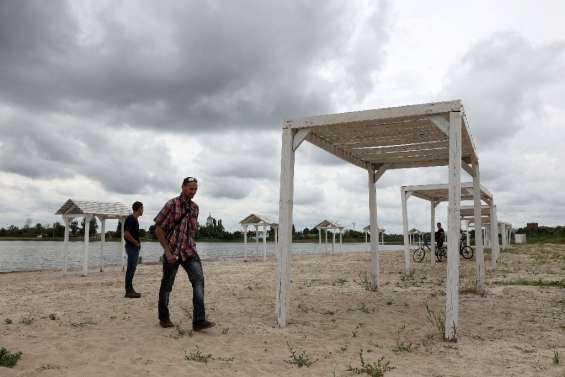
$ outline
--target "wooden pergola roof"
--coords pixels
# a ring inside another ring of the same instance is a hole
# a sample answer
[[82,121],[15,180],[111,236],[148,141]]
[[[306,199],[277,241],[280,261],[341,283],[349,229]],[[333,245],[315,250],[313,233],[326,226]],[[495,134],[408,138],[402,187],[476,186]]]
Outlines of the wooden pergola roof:
[[[461,206],[460,210],[461,216],[462,218],[469,217],[473,217],[474,215],[474,207],[470,206]],[[481,208],[481,215],[484,216],[490,217],[490,207],[488,206],[482,205]]]
[[345,228],[336,222],[328,220],[324,220],[314,227],[314,229],[342,229]]
[[253,213],[246,217],[242,220],[240,222],[241,225],[265,225],[276,226],[278,225],[275,221],[268,217],[267,216]]
[[[448,201],[449,195],[449,184],[430,184],[428,185],[422,185],[402,186],[401,189],[416,197],[433,202],[441,202]],[[473,182],[461,182],[461,200],[474,200],[473,187]],[[486,203],[491,203],[493,198],[492,194],[482,185],[480,185],[481,196],[481,200]],[[471,208],[471,215],[474,207],[462,207],[460,208]]]
[[371,165],[384,166],[388,169],[449,165],[449,140],[447,135],[450,112],[462,112],[462,160],[468,163],[476,156],[476,150],[461,101],[441,102],[336,114],[309,117],[298,120],[289,120],[285,122],[286,126],[299,132],[294,144],[295,149],[304,139],[344,160],[365,169]]
[[130,208],[125,204],[118,202],[105,202],[87,201],[68,199],[59,210],[54,214],[70,217],[77,217],[89,215],[93,215],[109,219],[119,219],[128,216],[131,212]]

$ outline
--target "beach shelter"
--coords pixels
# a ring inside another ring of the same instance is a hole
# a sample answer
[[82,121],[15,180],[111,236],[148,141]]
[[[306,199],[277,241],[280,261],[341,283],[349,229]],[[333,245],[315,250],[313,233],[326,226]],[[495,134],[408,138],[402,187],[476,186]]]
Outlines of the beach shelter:
[[412,246],[416,245],[420,246],[422,244],[423,236],[424,233],[416,228],[413,228],[408,231],[408,239],[409,245],[413,245]]
[[[379,236],[380,241],[377,241],[382,245],[384,245],[384,234],[386,230],[377,226],[377,229]],[[365,243],[368,244],[368,236],[370,233],[370,225],[368,225],[362,229],[365,235]]]
[[[368,176],[370,224],[371,234],[377,234],[376,182],[387,170],[439,166],[448,166],[449,178],[449,208],[448,257],[445,328],[445,338],[455,339],[458,326],[458,307],[459,261],[458,254],[461,168],[473,176],[477,193],[479,189],[479,161],[461,100],[316,116],[294,120],[283,121],[282,136],[279,213],[280,238],[277,247],[276,304],[275,312],[277,325],[284,327],[288,322],[288,311],[290,275],[291,270],[290,259],[292,240],[295,153],[303,142],[307,141],[336,156],[364,170]],[[379,255],[377,237],[371,237],[371,286],[379,288]]]
[[328,253],[328,232],[332,233],[332,239],[331,254],[333,255],[335,251],[335,239],[336,231],[339,235],[340,251],[342,250],[342,232],[344,227],[340,225],[336,222],[328,220],[324,220],[314,227],[314,229],[317,229],[319,234],[319,250],[322,251],[322,231],[326,232],[325,233],[325,252]]
[[[401,186],[402,215],[404,234],[404,243],[405,263],[410,264],[411,260],[409,256],[409,240],[407,202],[410,197],[413,196],[430,202],[430,230],[431,238],[430,245],[432,256],[435,252],[435,242],[433,242],[436,227],[435,214],[435,210],[438,204],[449,200],[449,184],[429,184],[425,185]],[[455,219],[457,227],[460,227],[461,220],[465,220],[468,224],[471,219],[479,224],[484,224],[483,216],[487,213],[490,214],[490,207],[495,208],[493,201],[493,195],[482,185],[478,182],[478,191],[475,185],[476,182],[463,182],[460,186],[460,201],[474,201],[474,206],[460,206],[460,218]],[[476,260],[476,287],[479,289],[484,289],[484,273],[485,269],[482,239],[482,233],[476,236],[475,258]],[[496,261],[493,255],[493,269],[496,265]],[[435,265],[435,258],[431,257],[431,263]],[[457,242],[459,242],[459,232],[456,235]],[[487,203],[486,207],[481,205],[482,202]],[[410,266],[405,268],[410,271]]]
[[108,219],[119,219],[121,223],[122,263],[122,271],[125,265],[124,230],[124,220],[131,212],[128,206],[122,203],[116,202],[111,203],[107,202],[83,201],[80,200],[68,199],[56,213],[62,216],[65,224],[64,243],[64,272],[67,272],[68,258],[69,224],[73,218],[84,218],[85,224],[84,250],[82,275],[86,277],[88,270],[88,258],[90,221],[94,217],[98,218],[101,223],[101,232],[100,255],[99,265],[101,273],[104,269],[104,260],[103,256],[105,239],[105,221]]
[[264,215],[261,215],[252,213],[239,222],[240,223],[244,237],[244,257],[247,258],[247,239],[248,231],[249,227],[254,227],[255,233],[256,246],[256,250],[257,256],[259,253],[259,231],[262,230],[263,246],[263,260],[266,261],[266,252],[267,248],[266,245],[267,233],[268,229],[273,229],[275,233],[274,235],[275,245],[278,241],[278,224],[268,217]]

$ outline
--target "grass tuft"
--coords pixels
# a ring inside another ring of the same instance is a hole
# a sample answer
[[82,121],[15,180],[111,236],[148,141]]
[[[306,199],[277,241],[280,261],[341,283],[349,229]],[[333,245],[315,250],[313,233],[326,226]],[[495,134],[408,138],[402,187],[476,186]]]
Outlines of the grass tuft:
[[21,358],[22,354],[21,352],[11,353],[5,348],[1,346],[0,351],[0,366],[11,368],[15,366],[19,359]]
[[304,367],[309,367],[317,361],[317,358],[316,360],[312,360],[310,356],[304,351],[300,352],[302,353],[297,353],[288,342],[287,342],[290,352],[289,360],[285,361],[289,364],[298,366],[300,368]]
[[560,280],[546,281],[540,279],[536,280],[534,279],[520,278],[516,278],[518,279],[503,281],[496,281],[495,284],[500,285],[508,286],[510,285],[527,286],[548,287],[552,287],[565,288],[565,279]]
[[191,351],[191,352],[187,354],[185,350],[185,360],[199,362],[207,364],[209,360],[213,360],[213,358],[212,354],[210,354],[202,353],[198,347],[199,346],[196,346],[194,351]]
[[560,363],[560,359],[559,352],[556,350],[554,350],[553,360],[553,364],[555,365],[559,365]]
[[428,321],[432,327],[437,333],[441,338],[445,337],[444,336],[444,332],[445,314],[441,310],[436,312],[426,303],[425,305],[426,313],[426,317]]
[[363,348],[360,351],[360,362],[361,366],[359,368],[355,367],[355,368],[350,365],[347,370],[353,373],[358,375],[363,374],[373,377],[384,377],[385,373],[396,368],[391,366],[389,361],[385,361],[383,357],[379,358],[376,362],[365,362],[363,355]]

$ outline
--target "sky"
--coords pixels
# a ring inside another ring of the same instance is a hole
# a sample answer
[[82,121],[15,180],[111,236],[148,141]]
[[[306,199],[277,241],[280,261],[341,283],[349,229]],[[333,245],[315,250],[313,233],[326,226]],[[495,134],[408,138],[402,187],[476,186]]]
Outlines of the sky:
[[[482,182],[494,195],[499,219],[522,228],[528,221],[550,226],[565,225],[565,173],[560,164],[565,160],[565,79],[565,2],[561,1],[325,1],[122,1],[32,1],[8,0],[0,2],[0,226],[61,222],[54,213],[67,199],[145,203],[141,226],[148,228],[164,202],[178,194],[183,177],[194,176],[200,181],[197,197],[202,223],[210,213],[230,230],[239,230],[238,222],[252,212],[278,218],[281,129],[282,121],[314,115],[458,99],[463,101],[480,160]],[[324,219],[332,219],[349,228],[361,228],[369,223],[367,171],[346,163],[306,142],[296,153],[294,222],[297,228],[312,227]],[[401,233],[400,185],[447,183],[447,167],[387,171],[377,184],[378,224],[391,233]],[[410,227],[429,228],[429,204],[413,197],[408,203]],[[447,204],[438,206],[437,220],[446,222]],[[463,182],[472,178],[462,172]]]

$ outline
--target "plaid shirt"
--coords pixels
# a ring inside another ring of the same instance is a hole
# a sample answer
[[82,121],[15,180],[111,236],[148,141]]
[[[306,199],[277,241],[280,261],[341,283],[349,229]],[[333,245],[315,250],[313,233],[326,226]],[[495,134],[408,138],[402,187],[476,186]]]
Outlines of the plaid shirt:
[[[161,227],[165,232],[168,245],[172,253],[176,256],[180,256],[183,261],[197,254],[195,239],[196,232],[198,224],[197,220],[199,212],[199,208],[197,204],[191,200],[186,199],[182,193],[180,196],[170,199],[164,206],[155,218],[155,224]],[[182,216],[182,221],[178,223]]]

